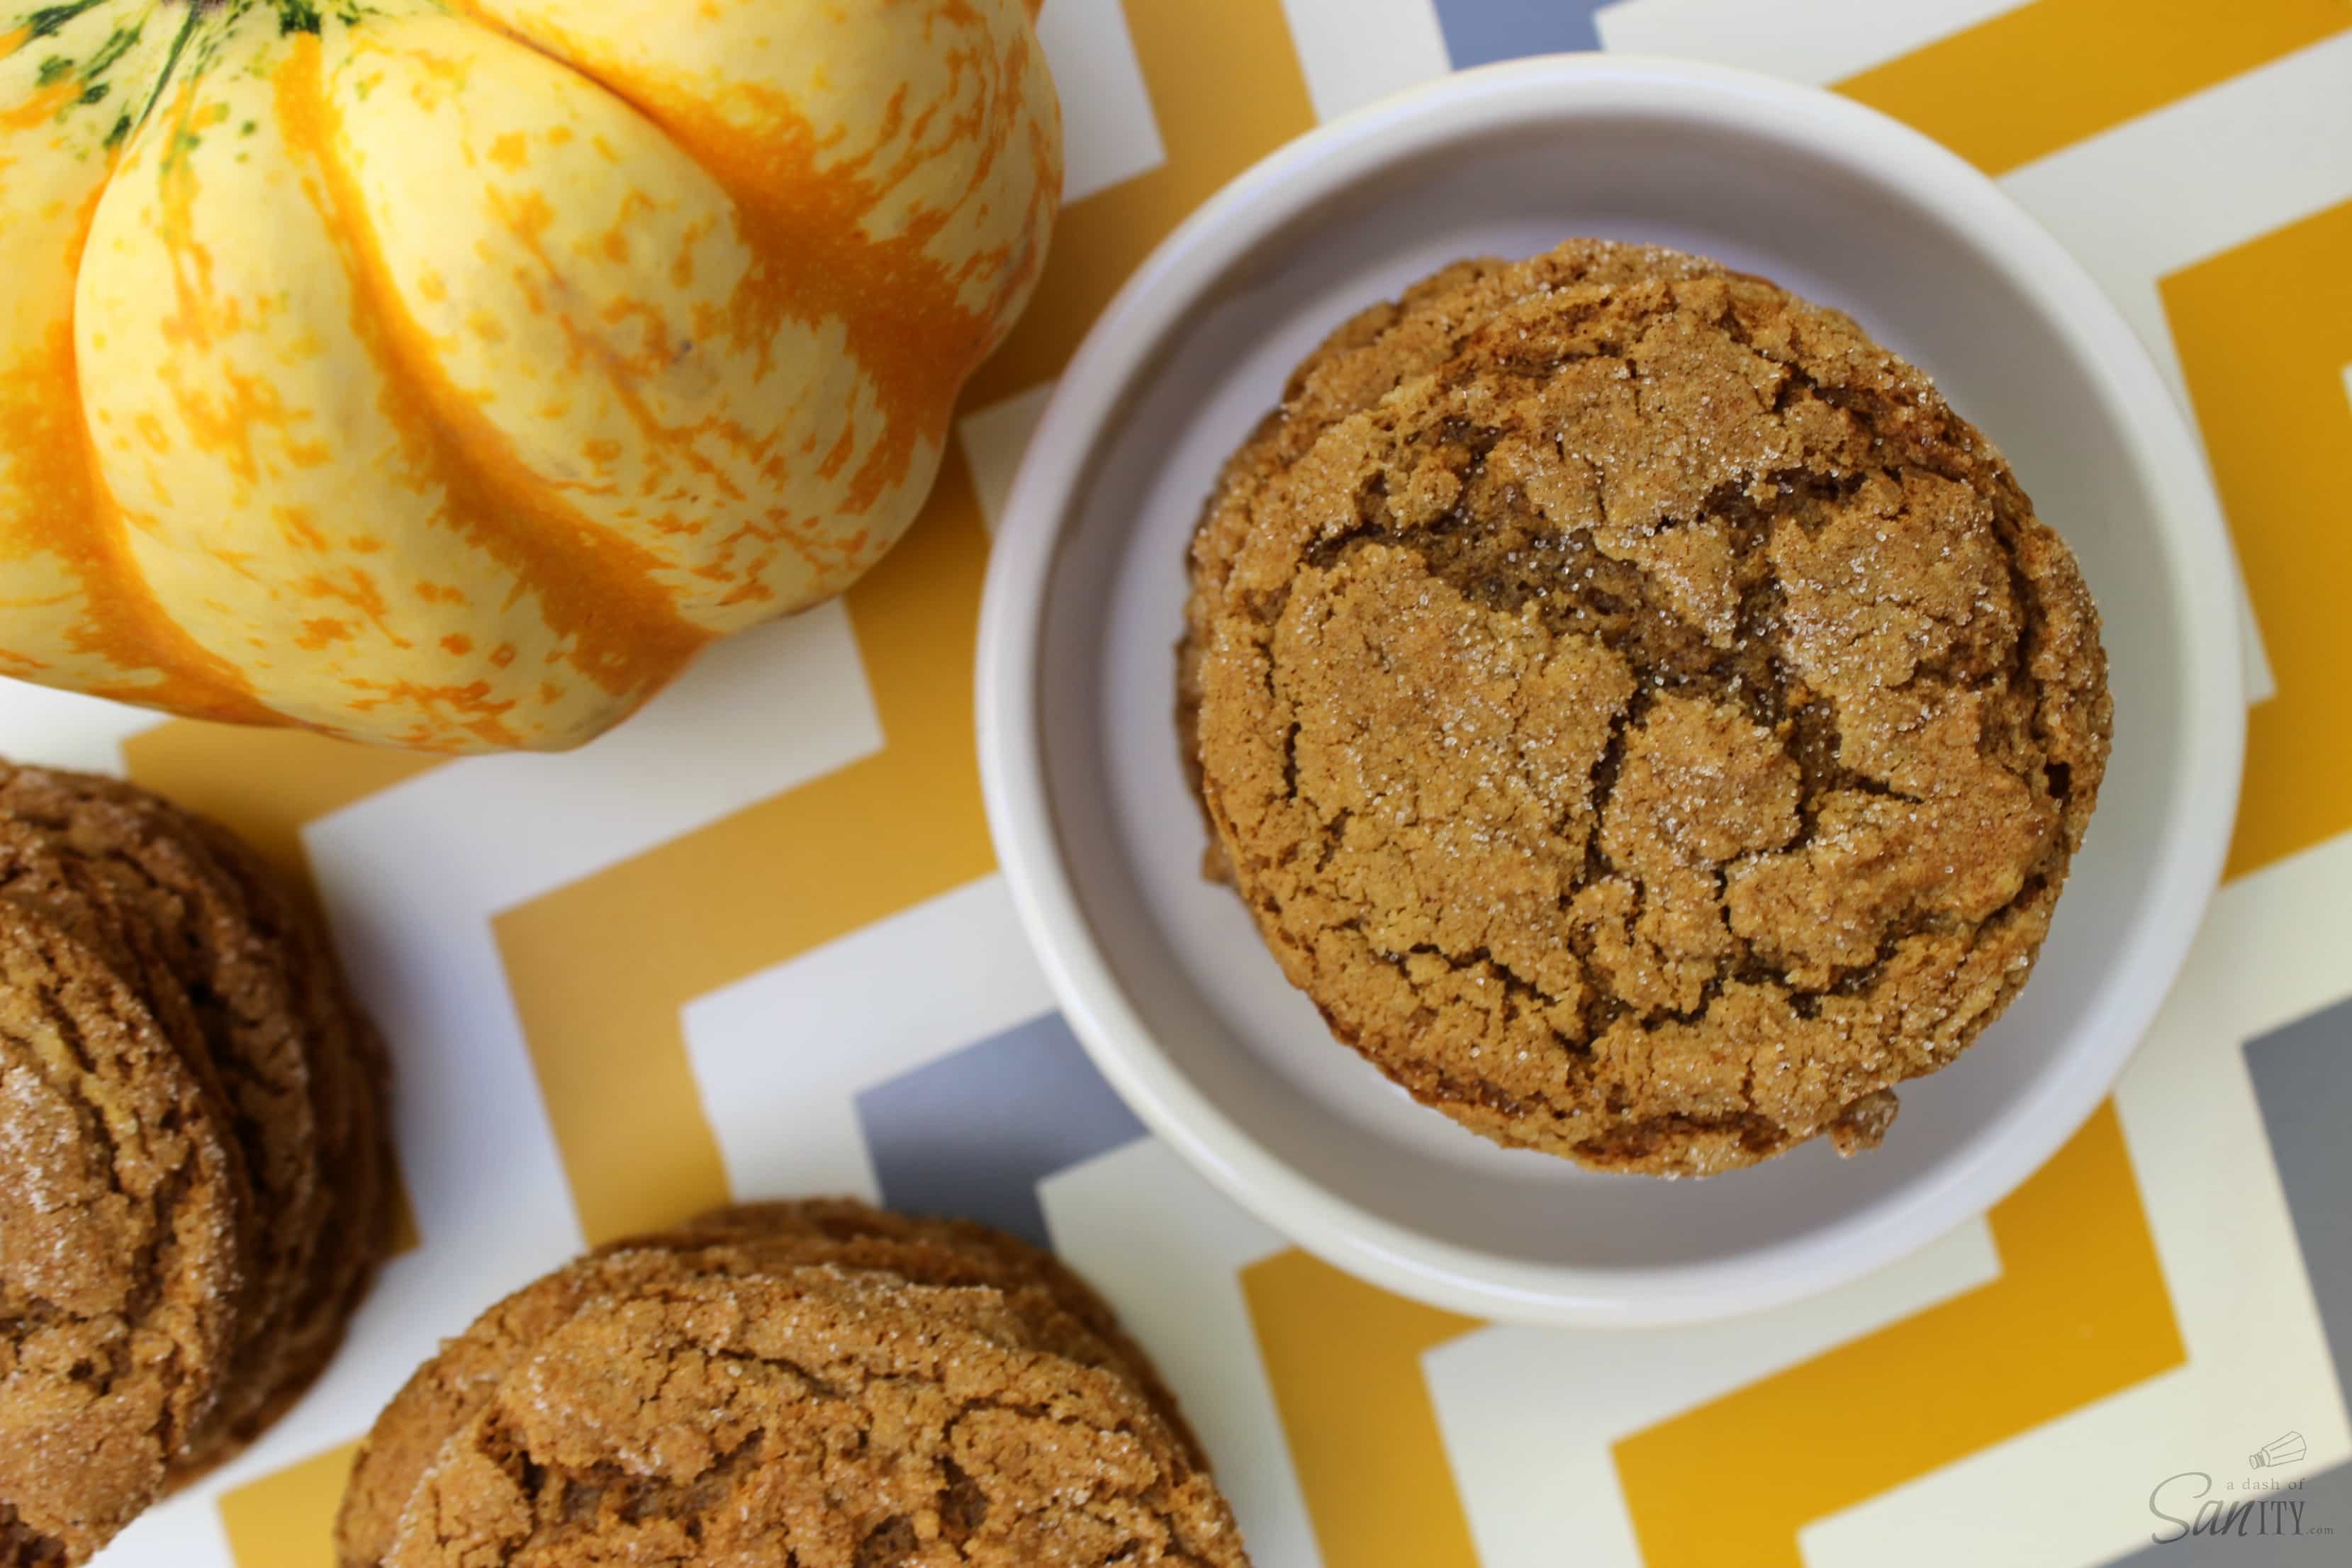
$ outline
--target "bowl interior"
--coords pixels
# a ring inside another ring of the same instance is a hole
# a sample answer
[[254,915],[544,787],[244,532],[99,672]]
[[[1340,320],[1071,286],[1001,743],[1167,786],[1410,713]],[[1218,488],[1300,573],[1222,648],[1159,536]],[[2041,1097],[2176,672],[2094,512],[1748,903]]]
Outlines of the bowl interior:
[[[1792,139],[1703,121],[1668,105],[1580,108],[1566,96],[1556,115],[1440,134],[1314,196],[1223,266],[1173,282],[1192,301],[1178,328],[1142,346],[1139,367],[1108,409],[1076,411],[1096,431],[1084,452],[1043,597],[1036,700],[1044,784],[1065,873],[1106,965],[1150,1037],[1112,1049],[1156,1049],[1250,1140],[1342,1201],[1411,1235],[1501,1260],[1580,1270],[1674,1270],[1809,1246],[1964,1174],[1988,1132],[2050,1089],[2127,986],[2166,980],[2130,972],[2136,933],[2189,802],[2191,691],[2214,628],[2187,600],[2189,559],[2158,521],[2165,510],[2120,414],[2060,321],[1959,222]],[[1712,256],[1849,312],[1882,342],[1931,372],[1957,407],[2003,447],[2046,521],[2076,550],[2104,614],[2117,711],[2116,752],[2098,812],[2031,986],[1953,1069],[1903,1089],[1904,1110],[1882,1151],[1845,1163],[1818,1142],[1759,1168],[1695,1184],[1591,1174],[1543,1155],[1497,1149],[1414,1102],[1329,1037],[1314,1007],[1283,980],[1233,892],[1200,878],[1205,830],[1181,769],[1171,713],[1188,540],[1220,463],[1276,398],[1288,369],[1345,315],[1465,255],[1530,255],[1573,235],[1657,242]]]

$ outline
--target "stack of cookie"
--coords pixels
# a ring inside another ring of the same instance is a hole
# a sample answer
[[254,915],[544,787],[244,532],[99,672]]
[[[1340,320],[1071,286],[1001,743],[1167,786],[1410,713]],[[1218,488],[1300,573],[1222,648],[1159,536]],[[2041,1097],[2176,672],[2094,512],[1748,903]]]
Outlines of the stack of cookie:
[[126,784],[0,763],[0,1565],[80,1563],[158,1496],[241,1447],[283,1410],[326,1363],[383,1249],[391,1181],[379,1046],[342,984],[319,925],[227,831]]
[[1169,1393],[1097,1296],[1052,1259],[1017,1241],[965,1222],[910,1219],[836,1199],[727,1209],[677,1232],[605,1247],[536,1282],[494,1307],[418,1372],[382,1415],[360,1456],[337,1530],[342,1568],[612,1563],[791,1563],[818,1568],[967,1563],[1242,1568],[1247,1561],[1229,1510]]

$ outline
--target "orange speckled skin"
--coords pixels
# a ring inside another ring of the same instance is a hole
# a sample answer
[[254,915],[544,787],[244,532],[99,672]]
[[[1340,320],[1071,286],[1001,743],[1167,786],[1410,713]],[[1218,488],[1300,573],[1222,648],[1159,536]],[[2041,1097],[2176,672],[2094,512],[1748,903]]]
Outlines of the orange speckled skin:
[[1025,0],[0,0],[0,673],[207,718],[301,725],[348,737],[445,752],[576,746],[625,718],[714,638],[831,597],[874,563],[911,521],[936,474],[957,392],[1026,304],[1056,212],[1062,174],[1059,112]]

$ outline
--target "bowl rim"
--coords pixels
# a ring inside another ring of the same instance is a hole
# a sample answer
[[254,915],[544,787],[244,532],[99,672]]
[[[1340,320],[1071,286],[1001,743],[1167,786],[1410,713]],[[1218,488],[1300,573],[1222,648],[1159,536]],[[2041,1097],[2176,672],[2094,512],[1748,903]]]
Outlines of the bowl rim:
[[[2177,976],[2221,875],[2234,818],[2245,730],[2234,563],[2200,442],[2144,346],[2089,272],[1986,175],[1923,134],[1853,100],[1742,69],[1658,57],[1578,53],[1508,61],[1435,79],[1306,132],[1239,176],[1177,226],[1120,289],[1066,366],[1019,468],[993,541],[982,607],[976,663],[976,729],[986,814],[1011,896],[1055,994],[1089,1057],[1141,1120],[1220,1191],[1319,1258],[1386,1289],[1447,1310],[1493,1320],[1559,1326],[1654,1326],[1739,1315],[1816,1295],[1897,1260],[1990,1208],[2042,1166],[2089,1119],[2147,1032]],[[1378,168],[1448,141],[1503,129],[1631,110],[1764,135],[1966,223],[2008,282],[2057,320],[2147,487],[2197,657],[2187,662],[2183,740],[2174,762],[2189,771],[2142,909],[2050,1082],[2020,1110],[1988,1124],[1898,1201],[1875,1203],[1817,1230],[1734,1258],[1659,1266],[1572,1267],[1497,1256],[1395,1224],[1307,1178],[1237,1125],[1172,1062],[1132,1005],[1086,920],[1053,819],[1039,716],[1040,647],[1049,583],[1076,491],[1126,390],[1216,278],[1268,233]]]

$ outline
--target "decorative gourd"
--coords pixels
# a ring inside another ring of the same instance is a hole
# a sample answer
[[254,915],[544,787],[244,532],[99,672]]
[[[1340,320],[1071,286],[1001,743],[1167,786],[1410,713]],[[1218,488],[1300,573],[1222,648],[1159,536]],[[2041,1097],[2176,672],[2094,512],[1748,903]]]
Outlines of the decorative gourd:
[[577,745],[627,715],[713,638],[838,594],[898,539],[929,490],[960,387],[1026,303],[1056,211],[1062,174],[1058,110],[1025,0],[0,0],[0,673],[179,711],[454,752]]

